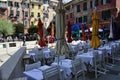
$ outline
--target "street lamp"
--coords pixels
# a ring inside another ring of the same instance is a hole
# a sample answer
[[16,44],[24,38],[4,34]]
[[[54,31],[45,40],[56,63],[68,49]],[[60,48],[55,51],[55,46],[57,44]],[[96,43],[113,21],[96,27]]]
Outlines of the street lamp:
[[[23,18],[23,28],[24,26],[24,14],[25,4],[25,0],[22,0],[21,4],[22,8]],[[23,46],[26,46],[25,41],[26,38],[25,37],[24,30],[23,33]]]

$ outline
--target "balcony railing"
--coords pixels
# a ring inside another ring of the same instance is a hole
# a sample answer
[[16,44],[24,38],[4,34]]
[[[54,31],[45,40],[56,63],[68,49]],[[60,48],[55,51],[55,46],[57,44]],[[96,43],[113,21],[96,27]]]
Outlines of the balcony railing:
[[0,7],[3,8],[7,8],[7,4],[5,3],[0,3]]
[[6,0],[0,0],[1,1],[8,1]]
[[84,0],[76,0],[72,3],[74,4],[78,3]]
[[43,1],[41,0],[31,0],[31,2],[43,3]]

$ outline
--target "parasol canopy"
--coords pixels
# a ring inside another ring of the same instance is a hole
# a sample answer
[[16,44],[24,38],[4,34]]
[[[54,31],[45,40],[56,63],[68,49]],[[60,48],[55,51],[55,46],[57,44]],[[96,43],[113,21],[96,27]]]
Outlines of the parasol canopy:
[[98,37],[98,33],[99,19],[97,14],[97,10],[96,12],[95,10],[92,16],[92,27],[93,29],[92,34],[92,38],[90,44],[90,46],[94,48],[98,48],[100,45],[101,44],[99,38]]
[[70,21],[68,21],[67,32],[68,32],[67,37],[68,37],[68,41],[66,42],[71,43],[72,42],[71,33],[71,26]]
[[39,43],[38,44],[42,47],[46,46],[43,36],[43,24],[39,18],[38,23],[38,32],[40,39]]
[[85,41],[86,41],[85,30],[84,26],[82,24],[81,28],[82,30],[82,40]]
[[63,5],[62,0],[59,1],[61,2],[59,2],[57,7],[56,8],[56,37],[57,41],[56,48],[56,53],[59,55],[61,55],[65,54],[69,52],[69,48],[65,39],[65,12],[64,3]]

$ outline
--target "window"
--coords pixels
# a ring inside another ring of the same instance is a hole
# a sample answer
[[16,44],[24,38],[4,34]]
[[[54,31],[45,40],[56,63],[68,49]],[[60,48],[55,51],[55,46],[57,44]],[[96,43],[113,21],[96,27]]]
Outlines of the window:
[[70,13],[70,18],[72,18],[72,13]]
[[111,0],[106,0],[106,3],[111,3]]
[[34,4],[32,4],[32,8],[34,8]]
[[111,17],[111,13],[110,10],[105,10],[107,11],[102,11],[102,19],[105,20],[109,19]]
[[40,13],[39,12],[37,17],[40,17]]
[[82,24],[82,17],[79,17],[78,19],[80,24],[81,22]]
[[101,0],[101,5],[108,3],[111,3],[112,0]]
[[0,12],[1,15],[5,15],[5,9],[1,9]]
[[24,21],[25,28],[27,25],[27,21]]
[[94,4],[97,8],[98,4],[98,0],[95,0],[95,4]]
[[84,18],[84,21],[82,22],[87,22],[87,16],[82,17]]
[[68,15],[66,15],[66,19],[68,19]]
[[90,8],[92,8],[93,7],[92,2],[91,0],[90,2]]
[[40,9],[40,7],[42,6],[38,5],[38,9]]
[[34,26],[34,24],[35,23],[31,22],[31,26]]
[[87,2],[86,2],[84,3],[83,4],[83,11],[87,10]]
[[103,0],[101,0],[101,5],[103,5]]
[[64,8],[67,10],[70,10],[70,6],[68,6]]
[[34,12],[31,12],[31,17],[34,17]]
[[14,2],[14,6],[18,8],[19,8],[19,3],[18,2]]
[[25,12],[25,17],[28,17],[28,12]]
[[8,6],[13,6],[13,5],[12,1],[8,1]]
[[10,10],[10,15],[11,17],[14,16],[14,11],[12,10]]
[[78,23],[78,18],[76,18],[76,23]]
[[26,8],[29,8],[29,4],[26,3]]
[[19,17],[20,11],[17,11],[16,16]]
[[77,5],[77,12],[80,12],[80,5]]

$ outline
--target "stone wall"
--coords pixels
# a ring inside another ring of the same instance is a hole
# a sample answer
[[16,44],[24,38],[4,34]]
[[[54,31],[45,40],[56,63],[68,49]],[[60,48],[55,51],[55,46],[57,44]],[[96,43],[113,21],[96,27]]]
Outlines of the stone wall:
[[0,80],[13,80],[14,78],[21,77],[24,69],[23,64],[23,60],[22,62],[23,57],[26,53],[26,47],[22,47],[12,56],[10,56],[12,57],[8,59],[0,68]]

